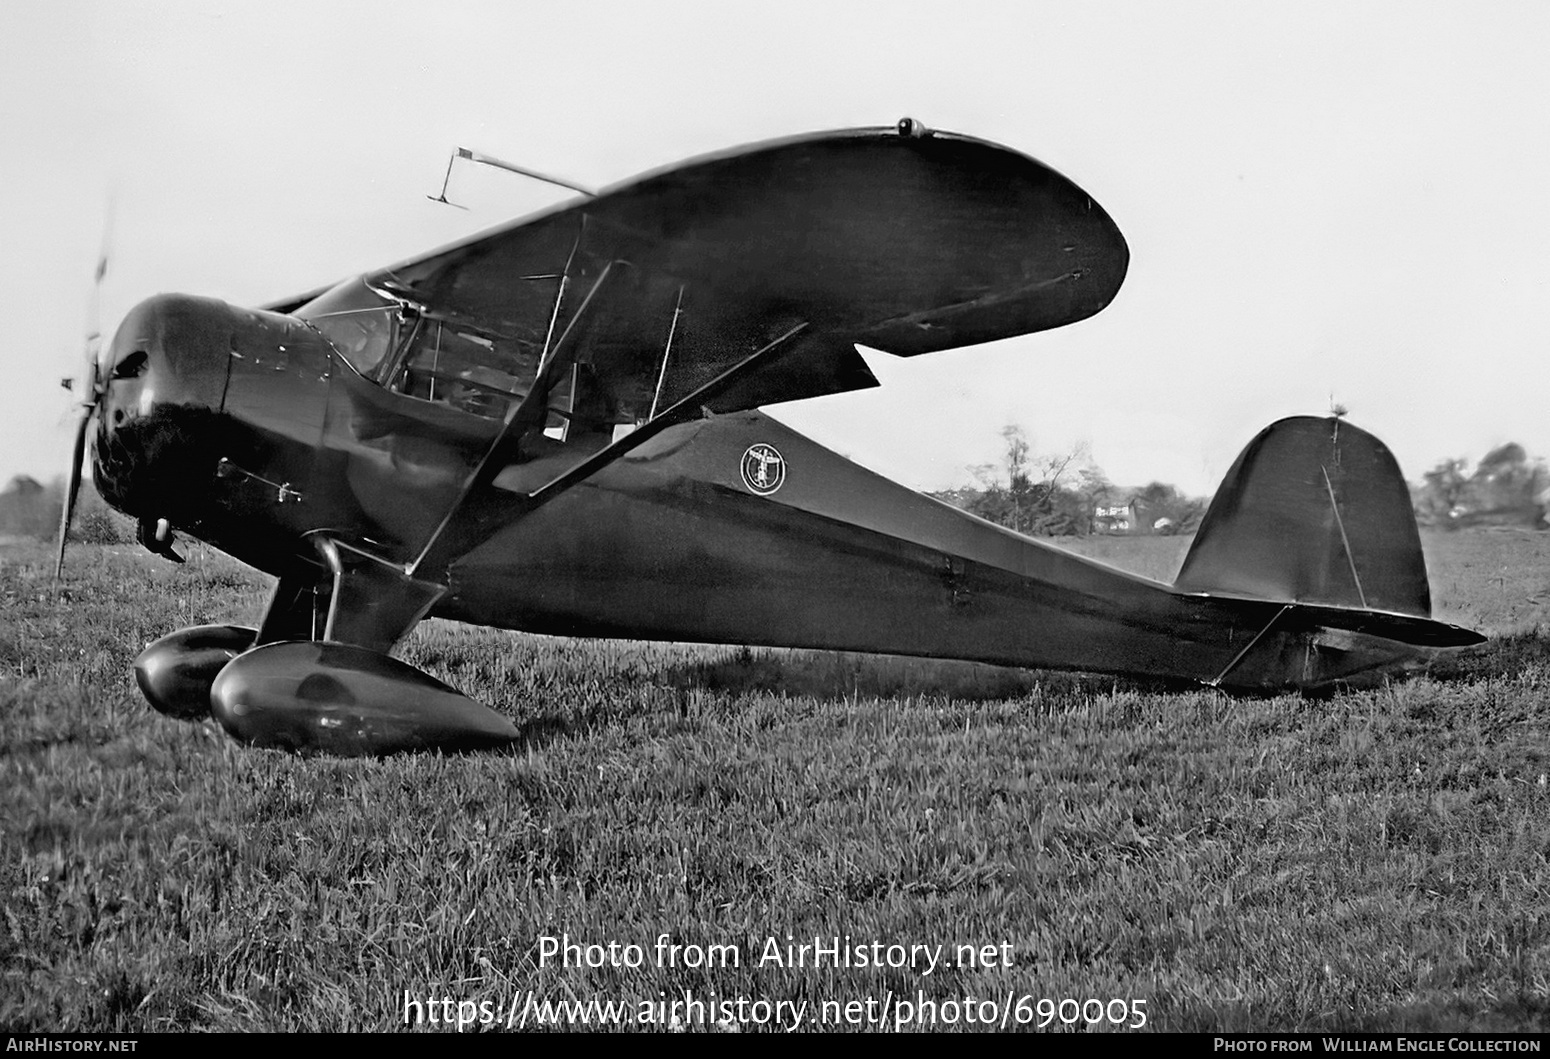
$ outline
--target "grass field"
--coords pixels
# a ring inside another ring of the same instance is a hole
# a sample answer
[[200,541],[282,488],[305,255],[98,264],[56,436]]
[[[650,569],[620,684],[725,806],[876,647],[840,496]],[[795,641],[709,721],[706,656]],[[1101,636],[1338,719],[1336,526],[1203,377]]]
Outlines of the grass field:
[[[1431,1029],[1550,1030],[1550,534],[1487,531],[1426,538],[1438,616],[1489,631],[1492,643],[1404,684],[1326,699],[1232,699],[1207,691],[1162,695],[1108,680],[889,658],[538,638],[429,621],[405,645],[405,657],[516,719],[528,738],[515,754],[338,761],[240,749],[210,724],[188,725],[154,715],[134,688],[130,660],[147,641],[189,623],[257,619],[267,589],[260,578],[208,551],[179,568],[129,548],[77,547],[64,590],[54,588],[42,546],[0,549],[0,888],[0,1026],[8,1030],[382,1029],[484,1017],[530,1029],[626,1016],[626,1028],[776,1027],[978,1029],[980,1021],[1096,1031],[1140,1021],[1158,1030]],[[771,949],[836,938],[852,959],[895,944],[916,962],[883,968],[761,962]],[[1185,540],[1082,541],[1080,551],[1154,576],[1171,577]],[[628,1002],[626,1010],[539,1008],[546,1002]],[[542,938],[569,938],[570,958]]]

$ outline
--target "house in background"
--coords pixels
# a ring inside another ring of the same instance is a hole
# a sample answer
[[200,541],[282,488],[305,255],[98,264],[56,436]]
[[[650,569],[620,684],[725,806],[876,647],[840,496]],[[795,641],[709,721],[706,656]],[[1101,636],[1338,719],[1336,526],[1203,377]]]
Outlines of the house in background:
[[1121,505],[1112,506],[1100,505],[1093,509],[1093,533],[1114,535],[1171,535],[1192,530],[1199,517],[1199,504],[1192,504],[1187,511],[1174,510],[1178,505],[1161,504],[1137,494]]
[[1094,533],[1122,535],[1148,534],[1152,532],[1151,520],[1147,517],[1149,505],[1138,497],[1132,497],[1121,505],[1097,506],[1094,511],[1093,527]]

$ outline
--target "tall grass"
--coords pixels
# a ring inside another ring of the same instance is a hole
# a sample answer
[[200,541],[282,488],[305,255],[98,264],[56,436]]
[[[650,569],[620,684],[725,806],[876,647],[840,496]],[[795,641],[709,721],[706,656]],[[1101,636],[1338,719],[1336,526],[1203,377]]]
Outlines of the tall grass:
[[[1314,702],[1294,696],[1241,700],[1206,691],[1160,694],[1111,680],[864,656],[541,638],[428,621],[405,646],[404,656],[515,719],[526,738],[512,754],[352,761],[239,749],[213,726],[165,720],[143,705],[128,668],[143,643],[183,624],[257,618],[266,588],[235,563],[201,551],[182,569],[125,548],[76,548],[65,589],[51,586],[43,548],[0,551],[0,913],[0,1025],[12,1030],[389,1029],[403,1026],[407,998],[459,1000],[508,1013],[512,999],[663,1001],[683,995],[802,1003],[933,999],[1144,999],[1148,1029],[1550,1029],[1550,653],[1541,537],[1461,534],[1426,542],[1442,614],[1480,617],[1497,640],[1408,684]],[[758,964],[766,943],[785,940],[994,947],[1011,965],[868,969]],[[641,945],[642,966],[557,966],[540,939],[565,935],[574,943]],[[738,946],[742,966],[659,966],[654,945],[665,934],[669,944]]]

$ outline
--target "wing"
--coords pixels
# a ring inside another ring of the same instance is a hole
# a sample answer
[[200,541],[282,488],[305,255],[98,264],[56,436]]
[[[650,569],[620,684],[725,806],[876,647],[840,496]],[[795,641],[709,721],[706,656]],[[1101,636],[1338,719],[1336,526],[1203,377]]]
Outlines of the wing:
[[615,423],[647,419],[800,323],[803,336],[739,379],[707,407],[722,412],[877,384],[853,347],[857,343],[898,355],[914,355],[1062,326],[1094,314],[1112,300],[1126,272],[1129,250],[1112,220],[1082,189],[1037,161],[992,143],[902,123],[899,128],[847,130],[776,141],[684,162],[382,271],[370,279],[434,310],[502,334],[516,347],[549,352],[568,331],[577,346],[568,357],[588,370],[597,403],[609,405]]
[[287,314],[292,314],[303,307],[331,291],[338,284],[331,284],[304,293],[257,305],[255,308],[265,311]]
[[[1091,316],[1113,299],[1128,265],[1128,249],[1113,222],[1081,189],[1047,167],[1007,148],[905,122],[894,128],[831,132],[757,145],[681,163],[368,275],[362,288],[384,293],[404,306],[405,337],[377,371],[377,381],[398,392],[445,401],[502,420],[499,431],[409,568],[440,568],[498,528],[674,423],[705,411],[722,412],[877,385],[855,345],[908,356],[1052,328]],[[299,311],[321,316],[332,293]]]

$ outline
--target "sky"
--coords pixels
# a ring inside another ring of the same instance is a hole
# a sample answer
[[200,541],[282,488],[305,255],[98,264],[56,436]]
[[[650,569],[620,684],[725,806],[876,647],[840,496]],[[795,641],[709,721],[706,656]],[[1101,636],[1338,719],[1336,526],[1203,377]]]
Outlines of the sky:
[[[890,125],[902,117],[1005,144],[1062,171],[1105,207],[1131,246],[1130,273],[1113,304],[1090,320],[1052,331],[908,360],[868,354],[882,388],[773,408],[777,419],[912,488],[942,489],[972,481],[970,468],[1000,460],[1005,426],[1020,425],[1039,454],[1084,447],[1117,484],[1167,481],[1207,496],[1245,443],[1274,418],[1347,408],[1350,421],[1385,439],[1412,480],[1445,457],[1477,458],[1508,440],[1550,457],[1550,3],[1523,2],[1051,3],[652,2],[571,4],[293,0],[236,3],[9,0],[0,52],[0,281],[10,318],[0,358],[0,483],[19,473],[46,480],[65,473],[75,412],[59,378],[79,373],[83,338],[95,318],[106,333],[142,297],[174,290],[258,305],[393,262],[569,197],[568,192],[494,170],[460,164],[449,195],[469,210],[434,204],[452,147],[460,145],[595,186],[725,147],[825,128]],[[111,262],[93,312],[92,269],[105,241]]]

